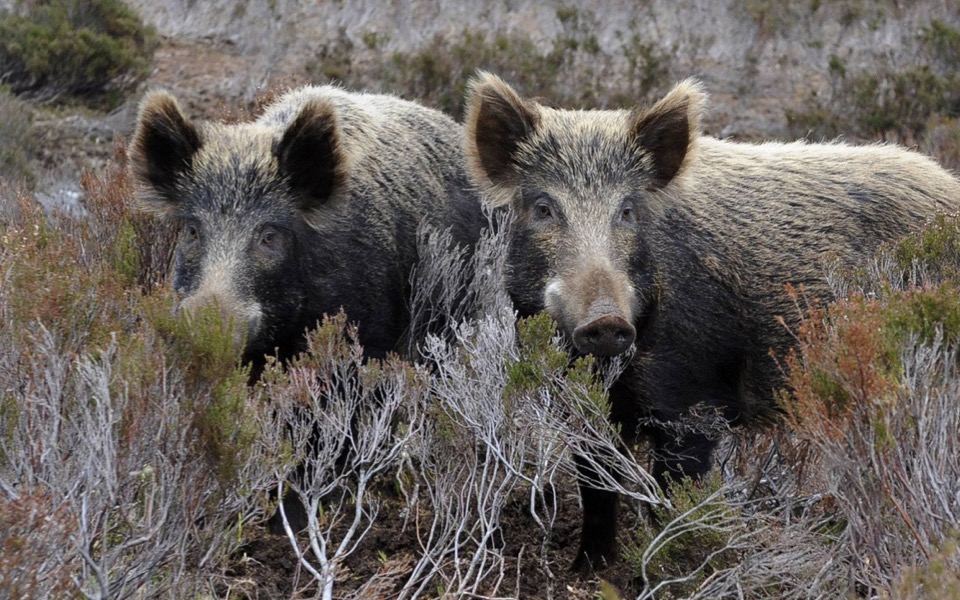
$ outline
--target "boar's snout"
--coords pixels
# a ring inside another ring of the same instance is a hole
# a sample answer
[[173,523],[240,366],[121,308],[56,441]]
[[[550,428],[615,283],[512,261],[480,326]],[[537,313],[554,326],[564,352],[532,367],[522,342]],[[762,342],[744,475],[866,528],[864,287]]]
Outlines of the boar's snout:
[[596,356],[614,356],[625,352],[634,342],[636,335],[636,330],[632,325],[620,316],[607,314],[594,319],[577,327],[573,332],[573,341],[578,350],[586,354],[592,354]]

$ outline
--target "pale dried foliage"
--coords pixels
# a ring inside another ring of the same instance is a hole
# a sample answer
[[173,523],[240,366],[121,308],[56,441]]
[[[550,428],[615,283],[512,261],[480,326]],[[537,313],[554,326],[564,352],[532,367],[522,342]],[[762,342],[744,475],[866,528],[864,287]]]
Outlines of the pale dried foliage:
[[[898,347],[899,370],[886,364],[878,333],[884,325],[879,316],[899,294],[920,294],[939,285],[938,266],[915,261],[905,270],[889,252],[883,252],[862,271],[851,273],[828,265],[828,279],[842,302],[828,312],[814,310],[808,326],[802,331],[800,352],[792,365],[799,385],[796,395],[787,399],[790,430],[742,438],[725,460],[724,506],[740,515],[739,519],[722,520],[725,547],[737,550],[738,560],[715,571],[684,598],[828,598],[852,595],[887,598],[957,598],[960,587],[950,574],[960,568],[956,547],[958,511],[960,507],[960,455],[958,451],[960,380],[956,343],[946,343],[942,326],[935,324],[932,340],[912,335]],[[715,528],[715,515],[696,513],[701,532]],[[824,381],[834,382],[840,389],[822,387]],[[706,498],[702,507],[710,508],[716,498]]]
[[[218,485],[217,472],[196,448],[196,429],[190,426],[193,415],[184,410],[182,383],[174,371],[163,372],[145,388],[131,394],[130,382],[118,382],[113,371],[120,350],[114,343],[97,352],[76,356],[61,353],[57,336],[39,325],[34,346],[27,353],[6,335],[2,384],[6,392],[0,453],[4,459],[0,473],[1,514],[13,521],[14,515],[23,514],[22,531],[10,532],[0,561],[6,567],[0,577],[2,588],[35,597],[54,597],[68,588],[89,598],[150,597],[177,589],[183,577],[192,578],[215,569],[237,528],[250,518],[250,498],[240,490]],[[253,483],[264,477],[258,470],[263,457],[252,453],[236,477]],[[25,585],[17,582],[19,575],[31,578]],[[65,587],[65,572],[73,586]],[[20,573],[9,581],[9,573]]]
[[[588,597],[585,587],[573,588],[554,547],[562,494],[574,493],[574,456],[593,463],[597,487],[615,490],[638,513],[655,513],[656,527],[642,514],[635,530],[622,530],[623,559],[634,570],[638,598],[712,598],[957,597],[957,573],[956,524],[960,518],[960,378],[955,347],[941,330],[931,339],[913,337],[898,351],[902,370],[851,378],[850,366],[877,354],[865,343],[839,359],[832,353],[850,340],[850,325],[821,312],[800,336],[794,370],[816,368],[844,386],[852,403],[839,419],[801,384],[787,428],[764,432],[731,432],[706,417],[682,426],[707,427],[724,436],[717,474],[701,484],[680,486],[667,501],[644,468],[640,448],[620,448],[602,393],[619,374],[623,361],[571,364],[545,320],[519,327],[503,285],[506,226],[497,221],[472,254],[452,249],[449,235],[425,230],[421,236],[422,261],[415,275],[410,352],[417,360],[365,361],[353,327],[340,315],[309,335],[309,351],[286,367],[269,366],[259,384],[246,387],[232,366],[212,368],[208,354],[183,355],[174,330],[164,325],[157,297],[113,286],[98,262],[123,266],[127,238],[99,222],[92,228],[66,226],[60,239],[30,220],[27,204],[7,206],[0,266],[0,591],[8,597],[226,597],[256,593],[253,583],[226,571],[240,559],[234,552],[287,492],[308,507],[308,528],[285,535],[299,575],[292,595],[330,598],[519,597],[524,577],[536,573],[543,598]],[[841,298],[894,296],[902,286],[932,285],[932,271],[917,263],[906,277],[887,255],[857,277],[829,268],[828,277]],[[71,235],[84,253],[76,273],[56,273],[52,280],[69,287],[73,305],[59,298],[44,279],[23,279],[21,261],[61,258],[53,244],[72,249]],[[371,534],[386,523],[415,542],[406,551],[381,558],[378,572],[359,582],[351,573],[351,561],[377,547]],[[535,531],[519,549],[504,537],[506,514],[520,506]],[[149,289],[161,270],[152,258],[116,277]],[[122,316],[105,333],[85,295],[100,293],[103,313]],[[49,295],[58,308],[37,308],[16,281],[38,281],[36,304]],[[101,220],[128,218],[109,209],[121,200],[102,190],[109,200],[89,213]]]
[[[265,486],[263,466],[270,461],[253,447],[236,457],[229,480],[203,449],[206,442],[197,420],[208,404],[210,393],[194,395],[181,370],[168,361],[165,345],[154,331],[126,319],[106,324],[117,329],[111,333],[98,330],[110,316],[136,306],[133,297],[117,294],[101,264],[109,259],[96,248],[104,239],[83,238],[92,232],[65,219],[60,232],[23,198],[3,216],[3,246],[0,252],[0,504],[3,542],[0,546],[0,589],[5,597],[42,598],[52,597],[123,598],[191,595],[210,588],[209,579],[222,570],[222,560],[236,545],[237,529],[254,517],[252,489]],[[60,257],[79,248],[84,252],[69,267],[31,263]],[[261,401],[252,394],[241,412],[254,420],[259,416]],[[50,269],[35,276],[36,289],[19,288],[28,270]],[[236,425],[219,432],[227,439],[241,429]]]

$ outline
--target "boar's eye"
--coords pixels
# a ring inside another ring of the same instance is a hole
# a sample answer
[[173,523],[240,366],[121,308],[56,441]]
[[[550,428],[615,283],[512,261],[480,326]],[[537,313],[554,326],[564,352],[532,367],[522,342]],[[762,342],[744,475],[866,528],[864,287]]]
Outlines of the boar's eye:
[[631,225],[636,223],[637,218],[636,216],[636,212],[633,206],[629,204],[624,204],[620,210],[619,221],[623,224]]
[[553,221],[555,217],[550,203],[544,200],[540,200],[534,205],[533,212],[533,216],[536,221],[545,222]]
[[267,256],[278,257],[282,255],[285,238],[281,229],[271,226],[266,226],[260,231],[256,239],[256,250]]
[[520,197],[521,204],[524,216],[531,225],[540,227],[547,226],[561,221],[563,217],[562,212],[559,210],[555,200],[545,192],[533,189],[523,191]]
[[186,223],[184,226],[182,231],[186,241],[189,243],[193,243],[199,240],[200,234],[198,225],[194,223]]

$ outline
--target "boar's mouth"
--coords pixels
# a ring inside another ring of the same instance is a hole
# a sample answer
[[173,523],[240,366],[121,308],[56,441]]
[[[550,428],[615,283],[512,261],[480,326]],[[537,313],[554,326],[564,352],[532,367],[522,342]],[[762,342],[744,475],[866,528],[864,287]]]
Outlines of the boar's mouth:
[[621,307],[609,297],[596,298],[584,312],[580,319],[572,323],[566,319],[559,319],[566,339],[574,353],[580,355],[592,355],[599,358],[615,357],[627,353],[644,333],[654,312],[655,304],[652,275],[645,275],[638,278],[634,286],[633,300],[630,307]]

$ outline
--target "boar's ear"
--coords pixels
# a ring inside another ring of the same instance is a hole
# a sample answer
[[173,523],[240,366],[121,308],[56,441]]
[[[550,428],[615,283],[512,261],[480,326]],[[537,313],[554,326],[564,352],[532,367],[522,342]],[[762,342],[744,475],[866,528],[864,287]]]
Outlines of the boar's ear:
[[293,192],[299,209],[305,211],[319,209],[342,188],[346,180],[346,161],[341,149],[338,121],[335,107],[328,101],[320,99],[311,99],[304,104],[297,115],[287,127],[274,151],[282,175],[286,177]]
[[181,176],[192,168],[193,158],[202,145],[200,136],[196,128],[184,115],[174,97],[165,91],[154,91],[146,95],[140,106],[138,120],[132,140],[130,155],[130,166],[133,177],[145,188],[155,192],[143,197],[146,207],[159,213],[169,212],[177,202],[176,185]]
[[494,205],[507,203],[512,197],[512,188],[519,184],[520,166],[516,161],[519,144],[532,134],[540,120],[536,103],[525,101],[508,85],[495,75],[481,72],[469,83],[466,118],[465,153],[472,176],[485,191],[493,192],[492,201]]
[[631,133],[639,146],[649,157],[652,170],[650,188],[661,189],[669,184],[689,161],[694,152],[697,139],[699,135],[700,119],[706,97],[696,80],[689,79],[680,83],[648,111],[635,111],[631,116]]

